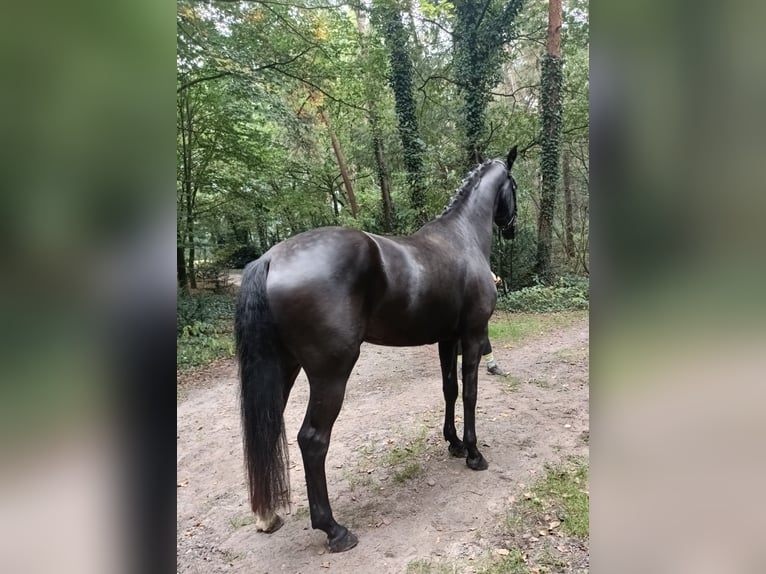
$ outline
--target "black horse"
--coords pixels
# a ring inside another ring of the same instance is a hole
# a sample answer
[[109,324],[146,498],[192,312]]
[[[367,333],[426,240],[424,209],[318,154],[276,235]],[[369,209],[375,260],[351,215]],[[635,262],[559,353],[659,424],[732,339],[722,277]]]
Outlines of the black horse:
[[[332,428],[343,402],[347,380],[358,358],[362,342],[391,346],[411,346],[438,343],[446,408],[443,432],[452,456],[465,457],[468,468],[481,471],[489,466],[477,448],[475,417],[480,350],[496,300],[496,290],[489,264],[493,220],[506,238],[513,238],[516,214],[516,184],[510,172],[517,153],[514,146],[506,160],[487,161],[469,173],[445,212],[408,237],[385,237],[350,229],[331,227],[305,232],[278,244],[245,268],[236,309],[235,327],[241,383],[241,408],[250,499],[259,530],[272,533],[284,524],[275,509],[289,502],[289,481],[283,411],[300,368],[304,368],[310,384],[310,399],[298,439],[304,463],[312,527],[326,532],[331,552],[347,551],[358,543],[355,535],[334,520],[328,498],[325,464]],[[457,394],[456,348],[458,340],[462,343],[464,423],[463,441],[458,438],[454,421]]]

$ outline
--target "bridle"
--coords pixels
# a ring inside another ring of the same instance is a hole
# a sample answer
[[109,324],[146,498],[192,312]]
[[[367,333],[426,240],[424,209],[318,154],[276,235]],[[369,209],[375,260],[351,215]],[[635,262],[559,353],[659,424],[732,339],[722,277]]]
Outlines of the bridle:
[[498,224],[500,228],[502,233],[505,234],[511,230],[515,224],[517,216],[516,199],[516,183],[509,171],[508,176],[509,180],[510,178],[514,204],[512,214],[506,218],[508,219],[501,220]]

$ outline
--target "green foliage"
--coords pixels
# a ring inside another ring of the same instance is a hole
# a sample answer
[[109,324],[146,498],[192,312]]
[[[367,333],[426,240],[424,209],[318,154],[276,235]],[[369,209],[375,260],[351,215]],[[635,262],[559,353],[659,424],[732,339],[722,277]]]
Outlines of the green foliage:
[[485,127],[485,112],[491,97],[491,92],[500,79],[500,73],[502,62],[502,48],[512,34],[513,23],[522,6],[522,0],[489,0],[485,2],[475,2],[468,0],[455,0],[453,4],[455,8],[454,29],[454,63],[455,75],[463,101],[463,115],[462,122],[465,130],[466,144],[472,163],[483,155],[483,143],[480,139]]
[[234,356],[233,319],[235,299],[229,294],[196,293],[191,295],[179,295],[177,299],[177,368],[181,370],[193,367],[203,366],[218,358]]
[[[187,259],[193,246],[196,265],[212,259],[219,267],[239,267],[279,241],[302,231],[325,225],[352,226],[376,233],[407,234],[440,212],[466,172],[466,149],[477,149],[487,157],[503,157],[514,143],[522,150],[513,172],[519,184],[519,221],[516,241],[493,244],[492,265],[512,290],[533,285],[541,182],[540,73],[547,3],[543,0],[505,0],[484,3],[425,0],[413,5],[402,0],[374,0],[372,13],[355,5],[330,7],[235,2],[203,3],[179,0],[177,6],[178,171],[178,244]],[[577,260],[564,260],[560,244],[551,243],[552,273],[579,273],[587,268],[588,138],[588,1],[572,0],[563,8],[562,142],[572,157]],[[326,127],[317,113],[324,109],[343,150],[360,209],[358,218],[353,220]],[[390,181],[391,226],[381,206],[381,173]],[[562,223],[554,220],[555,239]]]
[[208,323],[195,323],[184,327],[182,335],[177,339],[177,369],[181,370],[194,367],[204,366],[219,358],[234,356],[234,343],[232,332],[231,323],[215,325]]
[[553,248],[552,244],[554,208],[560,172],[559,166],[561,150],[562,114],[562,59],[547,53],[542,61],[541,76],[541,110],[542,122],[541,145],[541,176],[542,184],[540,206],[538,248],[535,270],[544,282],[549,283],[552,279],[551,261]]
[[190,328],[199,324],[214,324],[224,321],[231,321],[234,315],[235,299],[233,295],[227,294],[197,293],[190,295],[178,294],[177,301],[177,333],[180,337],[186,328]]
[[428,218],[425,211],[425,183],[423,177],[423,156],[425,149],[425,144],[420,135],[416,112],[416,105],[413,93],[413,67],[408,44],[409,38],[402,21],[402,16],[395,0],[377,0],[373,5],[374,21],[385,39],[386,45],[389,51],[391,72],[389,81],[394,94],[399,133],[401,139],[404,162],[408,175],[408,182],[410,189],[410,207],[416,214],[417,225],[425,223]]
[[235,245],[227,245],[214,256],[217,263],[221,268],[232,269],[241,269],[250,262],[260,257],[262,253],[261,249],[257,246],[253,244]]
[[504,283],[500,290],[501,294],[506,290],[516,290],[535,284],[534,268],[537,246],[536,233],[530,226],[518,225],[516,235],[513,241],[504,240],[497,232],[490,257],[490,264],[493,272],[502,278]]
[[536,285],[503,295],[498,297],[497,309],[505,311],[514,311],[544,313],[558,311],[585,309],[589,309],[589,284],[586,279],[572,278],[562,278],[552,285]]

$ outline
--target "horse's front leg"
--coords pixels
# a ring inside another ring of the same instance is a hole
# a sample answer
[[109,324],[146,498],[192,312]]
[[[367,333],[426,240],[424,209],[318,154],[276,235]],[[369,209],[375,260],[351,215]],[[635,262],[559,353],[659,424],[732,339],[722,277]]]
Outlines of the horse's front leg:
[[448,450],[452,456],[465,457],[467,452],[462,441],[458,438],[455,426],[455,405],[458,394],[456,359],[457,355],[457,340],[445,341],[439,343],[439,355],[443,381],[443,392],[445,400],[445,415],[443,431],[445,440],[449,442]]
[[463,441],[467,452],[466,465],[473,470],[484,470],[488,468],[488,464],[477,448],[477,442],[475,430],[475,411],[477,399],[478,375],[478,369],[481,358],[480,350],[483,336],[467,337],[462,339],[463,363],[463,393],[464,415],[464,436]]
[[326,379],[309,375],[310,387],[310,397],[307,412],[298,436],[298,440],[304,464],[312,527],[324,531],[327,535],[327,544],[331,552],[342,552],[357,546],[358,538],[346,528],[335,521],[329,502],[326,478],[325,465],[333,425],[340,411],[344,396],[347,377]]

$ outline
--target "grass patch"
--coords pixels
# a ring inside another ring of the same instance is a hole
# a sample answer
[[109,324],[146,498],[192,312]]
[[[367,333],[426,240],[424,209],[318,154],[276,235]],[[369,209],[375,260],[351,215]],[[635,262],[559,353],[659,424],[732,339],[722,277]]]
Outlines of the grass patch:
[[420,475],[423,471],[422,465],[416,461],[408,461],[401,468],[396,470],[393,475],[393,479],[397,482],[404,482]]
[[507,376],[500,378],[504,388],[506,391],[511,392],[518,390],[522,382],[522,379],[512,374],[508,374]]
[[442,562],[436,562],[426,559],[411,560],[407,565],[406,574],[457,574],[459,571],[457,565],[453,564],[449,564]]
[[[589,536],[589,496],[587,492],[588,474],[588,463],[581,459],[573,459],[555,467],[547,467],[545,476],[534,484],[525,494],[509,517],[507,525],[510,530],[517,530],[521,527],[536,532],[560,527],[563,532],[585,541]],[[561,524],[550,528],[556,521]]]
[[252,512],[247,514],[237,515],[230,518],[229,522],[232,528],[237,529],[250,525],[255,523],[255,516]]
[[398,482],[402,482],[417,477],[424,471],[420,461],[426,450],[426,440],[428,429],[423,427],[414,438],[401,446],[394,446],[385,456],[384,461],[387,466],[394,468],[393,479]]
[[478,574],[528,574],[530,571],[524,559],[522,552],[519,548],[510,549],[509,554],[498,559],[494,559],[488,563],[484,565],[478,570]]
[[537,336],[543,336],[557,329],[569,326],[588,317],[588,311],[564,311],[552,313],[512,313],[497,311],[489,322],[489,339],[496,344],[503,344],[518,343]]

